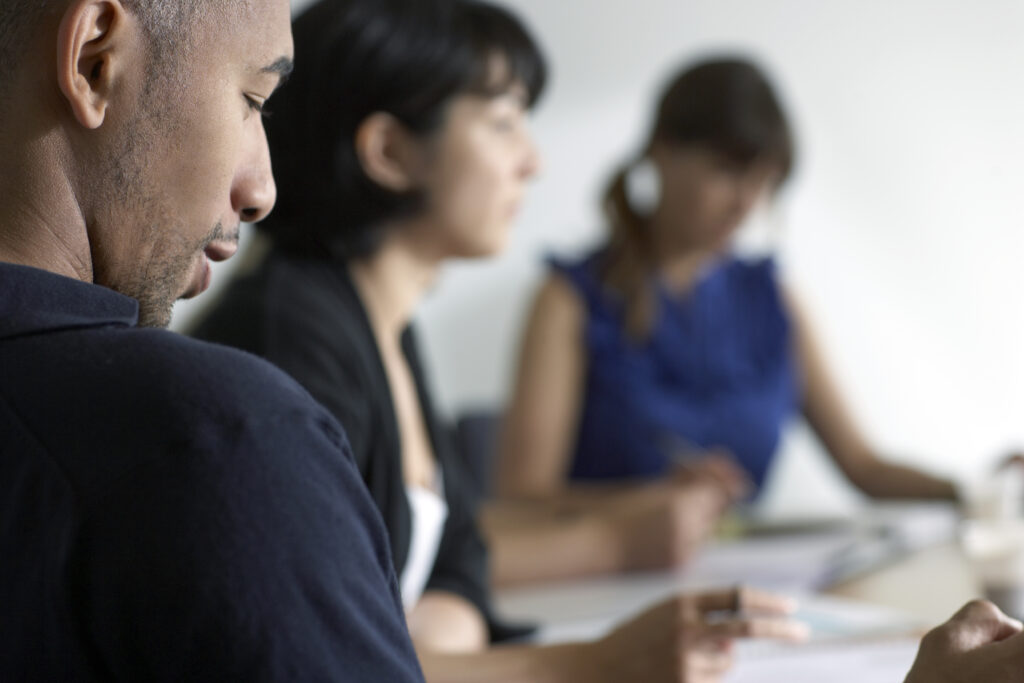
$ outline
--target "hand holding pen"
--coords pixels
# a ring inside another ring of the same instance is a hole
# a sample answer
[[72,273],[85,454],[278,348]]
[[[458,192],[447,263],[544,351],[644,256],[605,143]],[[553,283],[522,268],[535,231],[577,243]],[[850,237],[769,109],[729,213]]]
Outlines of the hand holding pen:
[[704,449],[676,433],[666,433],[661,440],[661,445],[672,462],[671,480],[684,486],[694,484],[710,484],[719,487],[724,495],[726,504],[735,503],[749,495],[754,488],[749,476],[726,449],[719,447]]

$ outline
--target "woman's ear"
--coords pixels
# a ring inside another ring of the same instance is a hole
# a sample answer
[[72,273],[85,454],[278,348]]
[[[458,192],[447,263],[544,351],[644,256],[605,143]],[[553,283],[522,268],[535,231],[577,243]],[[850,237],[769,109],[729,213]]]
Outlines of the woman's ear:
[[58,35],[56,73],[58,85],[78,123],[93,130],[103,124],[117,84],[124,80],[124,69],[140,56],[130,53],[141,43],[132,39],[128,14],[118,0],[76,0],[67,7],[59,26]]
[[365,119],[358,128],[355,137],[355,148],[357,156],[367,176],[383,187],[395,192],[405,192],[415,187],[419,182],[419,170],[422,164],[423,143],[396,118],[388,113],[376,112]]

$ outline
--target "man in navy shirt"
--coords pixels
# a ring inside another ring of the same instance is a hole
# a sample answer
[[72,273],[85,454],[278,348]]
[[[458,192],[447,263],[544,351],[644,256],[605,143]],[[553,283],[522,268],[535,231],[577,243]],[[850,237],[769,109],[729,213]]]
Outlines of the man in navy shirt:
[[259,110],[292,65],[288,0],[0,0],[0,300],[0,680],[5,681],[307,681],[422,681],[401,609],[383,527],[352,463],[343,431],[298,385],[255,357],[186,339],[163,330],[175,299],[197,294],[209,285],[210,264],[235,252],[239,222],[260,220],[276,197]]

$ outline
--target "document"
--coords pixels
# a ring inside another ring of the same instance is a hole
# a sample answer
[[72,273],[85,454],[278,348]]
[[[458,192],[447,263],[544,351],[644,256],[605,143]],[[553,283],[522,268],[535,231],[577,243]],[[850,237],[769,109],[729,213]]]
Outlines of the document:
[[897,683],[904,680],[915,658],[919,642],[916,638],[902,638],[847,642],[833,642],[829,644],[811,644],[776,650],[772,653],[747,653],[743,644],[737,649],[737,665],[724,679],[724,683],[764,683],[768,681],[796,683]]

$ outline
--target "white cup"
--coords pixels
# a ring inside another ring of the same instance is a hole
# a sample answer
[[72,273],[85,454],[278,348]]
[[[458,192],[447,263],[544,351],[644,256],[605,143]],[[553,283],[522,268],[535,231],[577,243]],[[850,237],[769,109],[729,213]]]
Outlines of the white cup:
[[961,488],[961,496],[964,502],[966,516],[972,519],[987,520],[1007,520],[1024,516],[1024,469],[1014,466],[992,474],[984,478],[969,482]]
[[1019,619],[1024,618],[1024,521],[1017,519],[998,520],[973,520],[965,522],[961,530],[961,545],[982,587],[986,598],[994,603],[1007,614]]

